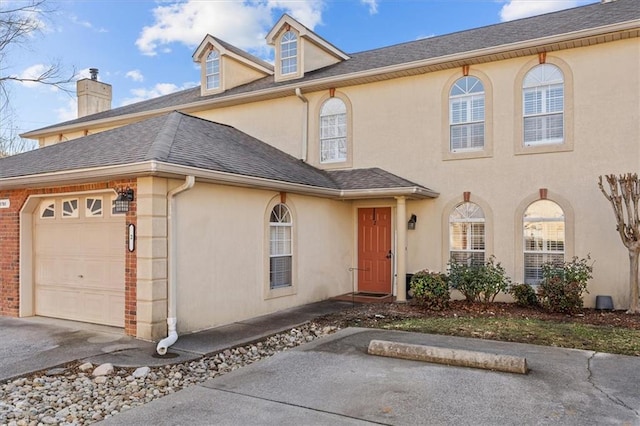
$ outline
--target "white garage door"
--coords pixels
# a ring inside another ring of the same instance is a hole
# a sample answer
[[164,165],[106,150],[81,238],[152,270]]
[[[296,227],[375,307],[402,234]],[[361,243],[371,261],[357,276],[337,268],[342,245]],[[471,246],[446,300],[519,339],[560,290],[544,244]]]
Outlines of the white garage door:
[[35,297],[36,315],[40,315],[121,327],[124,327],[125,264],[125,217],[121,214],[113,214],[111,208],[111,198],[106,194],[46,199],[35,212],[34,248],[35,252]]

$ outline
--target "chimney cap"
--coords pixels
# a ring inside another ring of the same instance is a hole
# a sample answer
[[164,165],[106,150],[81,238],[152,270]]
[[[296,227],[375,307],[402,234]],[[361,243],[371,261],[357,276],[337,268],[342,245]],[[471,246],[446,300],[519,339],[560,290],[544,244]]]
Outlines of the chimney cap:
[[89,71],[91,79],[92,80],[97,81],[98,71],[99,71],[98,68],[90,68]]

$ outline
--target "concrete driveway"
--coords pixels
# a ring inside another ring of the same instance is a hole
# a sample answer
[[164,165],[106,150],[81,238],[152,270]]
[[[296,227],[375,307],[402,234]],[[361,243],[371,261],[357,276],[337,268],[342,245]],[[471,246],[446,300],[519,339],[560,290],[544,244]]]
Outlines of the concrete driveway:
[[[351,328],[260,362],[117,415],[102,423],[109,425],[179,425],[244,424],[315,425],[325,424],[462,425],[545,424],[578,425],[593,424],[640,425],[640,358],[522,344],[389,331]],[[472,350],[526,357],[531,372],[523,375],[433,364],[367,355],[366,350],[372,339]]]

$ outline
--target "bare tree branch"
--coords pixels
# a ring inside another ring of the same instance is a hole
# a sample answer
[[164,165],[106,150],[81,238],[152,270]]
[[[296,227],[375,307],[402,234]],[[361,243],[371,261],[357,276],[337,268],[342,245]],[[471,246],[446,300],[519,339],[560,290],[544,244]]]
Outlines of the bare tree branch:
[[638,210],[640,202],[640,182],[636,173],[628,173],[617,177],[613,174],[605,176],[609,186],[609,192],[604,188],[602,176],[599,176],[598,187],[613,207],[616,223],[616,228],[623,243],[629,252],[630,268],[629,284],[630,288],[630,302],[629,313],[639,313],[639,285],[638,266],[640,255],[640,223]]
[[9,67],[9,49],[22,48],[27,48],[34,35],[42,30],[46,21],[54,11],[48,7],[47,0],[23,0],[16,2],[0,1],[0,122],[0,155],[15,154],[31,147],[32,143],[19,138],[15,127],[8,124],[7,122],[13,123],[12,117],[16,114],[11,107],[11,100],[9,88],[10,84],[38,84],[55,87],[69,94],[73,93],[73,88],[69,85],[76,80],[76,72],[75,67],[69,75],[63,69],[58,61],[53,61],[47,65],[35,75],[22,75],[10,74],[6,71]]

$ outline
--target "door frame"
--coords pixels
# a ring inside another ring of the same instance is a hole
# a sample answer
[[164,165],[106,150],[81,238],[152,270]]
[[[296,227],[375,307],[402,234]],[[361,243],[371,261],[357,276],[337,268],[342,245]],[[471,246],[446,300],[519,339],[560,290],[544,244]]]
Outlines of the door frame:
[[[352,216],[354,220],[353,229],[353,264],[355,269],[359,264],[358,252],[359,248],[358,211],[361,208],[390,208],[391,214],[391,222],[390,226],[391,238],[391,249],[393,254],[391,266],[391,294],[395,296],[397,291],[397,248],[396,203],[392,201],[382,200],[374,200],[370,201],[367,200],[363,201],[354,202]],[[357,268],[352,272],[353,275],[354,291],[358,291],[359,287]]]

